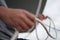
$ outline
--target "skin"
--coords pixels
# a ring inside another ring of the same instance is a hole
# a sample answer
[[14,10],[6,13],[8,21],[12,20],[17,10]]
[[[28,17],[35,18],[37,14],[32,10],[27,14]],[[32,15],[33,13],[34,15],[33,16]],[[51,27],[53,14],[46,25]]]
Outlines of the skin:
[[[28,11],[23,9],[19,9],[7,8],[0,6],[0,15],[1,21],[2,19],[5,23],[13,28],[16,28],[19,32],[23,32],[29,29],[34,25],[35,21],[35,15],[34,15]],[[40,20],[43,20],[47,18],[42,14],[39,15]]]

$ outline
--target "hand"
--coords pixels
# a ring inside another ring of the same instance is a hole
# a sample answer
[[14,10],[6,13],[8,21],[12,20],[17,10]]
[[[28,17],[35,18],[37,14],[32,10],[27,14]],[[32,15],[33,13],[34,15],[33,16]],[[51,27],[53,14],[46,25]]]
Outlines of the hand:
[[4,13],[2,13],[2,15],[1,19],[8,25],[12,27],[17,29],[19,32],[23,32],[31,28],[34,24],[35,16],[29,12],[25,10],[21,9],[8,9],[6,12],[6,9]]

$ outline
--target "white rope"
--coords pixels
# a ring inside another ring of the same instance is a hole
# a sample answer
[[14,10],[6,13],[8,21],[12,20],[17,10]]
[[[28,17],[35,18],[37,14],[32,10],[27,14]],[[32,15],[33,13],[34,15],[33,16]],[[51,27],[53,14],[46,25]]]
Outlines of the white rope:
[[11,40],[15,40],[18,36],[19,32],[15,29],[15,33],[14,34],[11,38]]
[[[40,11],[42,0],[39,0],[39,1],[36,13],[36,17],[38,17]],[[37,24],[36,22],[35,26],[34,26],[30,29],[27,31],[31,33],[32,31],[33,30],[34,30]],[[17,35],[18,35],[19,31],[18,33],[16,29],[15,33],[11,39],[12,40],[13,40],[17,37],[13,37]],[[38,40],[38,35],[37,38]]]
[[51,38],[56,39],[51,35],[50,34],[47,30],[47,29],[40,19],[36,18],[36,21],[38,21],[46,31],[46,32]]

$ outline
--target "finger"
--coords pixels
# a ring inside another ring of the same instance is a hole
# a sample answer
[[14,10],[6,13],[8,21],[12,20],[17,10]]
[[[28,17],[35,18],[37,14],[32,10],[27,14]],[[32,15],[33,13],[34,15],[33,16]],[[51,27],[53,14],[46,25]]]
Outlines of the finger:
[[24,30],[17,22],[14,18],[11,18],[11,19],[13,23],[14,25],[15,23],[14,27],[20,32],[24,31]]
[[45,16],[42,14],[40,14],[39,17],[42,21],[43,20],[47,18],[47,16]]
[[6,19],[8,20],[4,19],[4,21],[7,25],[12,27],[13,29],[15,25],[16,26],[13,21],[9,18]]
[[38,19],[39,18],[41,20],[45,19],[42,17],[44,16],[39,15]]
[[34,24],[34,22],[33,22],[28,18],[25,16],[21,17],[22,20],[28,25],[29,25],[30,29]]
[[17,26],[16,29],[20,32],[24,32],[25,30],[20,27],[22,26]]
[[27,11],[24,11],[24,12],[28,18],[32,20],[33,22],[35,19],[35,15],[34,15],[31,13]]
[[29,28],[29,26],[21,19],[20,18],[16,19],[16,20],[21,27],[25,30],[28,30]]

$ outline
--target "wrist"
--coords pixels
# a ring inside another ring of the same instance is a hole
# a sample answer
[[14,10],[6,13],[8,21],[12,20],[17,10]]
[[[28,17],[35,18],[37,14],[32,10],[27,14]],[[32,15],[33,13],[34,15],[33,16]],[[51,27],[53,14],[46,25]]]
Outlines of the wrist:
[[9,9],[2,6],[0,6],[0,18],[2,18],[2,16],[6,14],[9,10]]

